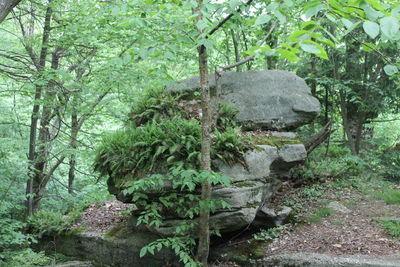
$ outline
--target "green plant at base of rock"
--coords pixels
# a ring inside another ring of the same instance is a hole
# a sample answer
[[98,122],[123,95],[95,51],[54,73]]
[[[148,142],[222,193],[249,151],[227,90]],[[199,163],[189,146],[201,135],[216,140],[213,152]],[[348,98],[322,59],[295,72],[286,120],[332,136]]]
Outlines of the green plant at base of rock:
[[239,112],[236,108],[231,105],[227,103],[219,103],[219,111],[216,124],[219,129],[223,131],[224,130],[230,128],[235,128],[239,126],[236,122],[237,115]]
[[[67,234],[70,230],[72,225],[81,215],[81,211],[73,211],[66,215],[61,214],[61,213],[43,210],[40,210],[34,214],[30,217],[29,217],[27,221],[27,225],[31,232],[35,237],[40,238],[44,235]],[[82,229],[74,229],[73,232],[78,232],[82,231]]]
[[387,219],[376,219],[376,220],[381,226],[385,228],[385,229],[392,237],[396,238],[400,238],[400,219],[393,219],[389,218]]
[[331,208],[325,207],[320,207],[315,214],[308,217],[308,221],[311,222],[319,222],[325,217],[327,217],[331,215],[336,212]]
[[383,188],[380,190],[372,193],[373,197],[377,199],[381,199],[385,201],[388,204],[395,204],[400,203],[400,190],[393,189],[389,188]]
[[255,240],[262,241],[270,241],[276,238],[279,238],[283,233],[287,232],[287,228],[285,225],[281,225],[272,228],[266,229],[264,229],[259,232],[254,234],[253,237]]
[[[145,224],[151,227],[162,227],[164,220],[173,214],[181,219],[181,223],[174,227],[172,237],[163,238],[155,241],[142,248],[140,255],[142,257],[148,253],[152,254],[156,251],[160,251],[164,247],[168,247],[172,249],[185,266],[200,266],[193,259],[191,251],[196,246],[195,238],[193,234],[194,230],[197,226],[196,218],[199,214],[201,208],[214,212],[219,208],[228,209],[229,205],[223,201],[214,199],[200,200],[198,186],[206,181],[213,186],[230,186],[230,179],[215,172],[209,171],[204,171],[190,170],[179,168],[171,168],[167,175],[155,174],[145,178],[134,181],[131,187],[124,190],[124,194],[133,194],[133,200],[140,211],[137,220],[137,225]],[[166,188],[164,187],[163,194],[157,197],[151,197],[151,192],[158,191],[165,185],[170,185]]]
[[46,256],[44,252],[42,251],[38,253],[29,248],[25,248],[27,249],[22,249],[17,251],[13,250],[8,251],[8,250],[2,252],[2,257],[0,260],[0,267],[35,267],[44,266],[48,265],[52,263],[52,259]]

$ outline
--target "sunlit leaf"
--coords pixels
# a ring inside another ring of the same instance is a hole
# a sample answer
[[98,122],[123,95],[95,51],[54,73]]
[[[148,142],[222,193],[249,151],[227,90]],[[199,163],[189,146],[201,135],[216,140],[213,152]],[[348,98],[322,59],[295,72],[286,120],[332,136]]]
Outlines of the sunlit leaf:
[[384,66],[384,70],[387,75],[391,76],[399,72],[399,70],[396,66],[392,65],[389,64],[389,65]]
[[380,31],[379,26],[377,23],[369,21],[367,21],[363,23],[363,28],[366,33],[373,39],[377,37],[378,36]]

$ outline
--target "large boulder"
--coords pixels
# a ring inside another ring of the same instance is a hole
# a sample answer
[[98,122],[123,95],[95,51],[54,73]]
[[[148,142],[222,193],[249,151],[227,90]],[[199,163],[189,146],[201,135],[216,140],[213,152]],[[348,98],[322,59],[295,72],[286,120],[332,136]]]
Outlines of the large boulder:
[[[258,145],[256,149],[248,151],[245,155],[245,164],[238,163],[231,166],[226,164],[221,161],[215,161],[216,169],[224,175],[230,177],[233,185],[229,187],[214,187],[212,193],[212,197],[226,202],[230,205],[230,209],[220,209],[210,216],[210,224],[212,229],[216,229],[222,232],[229,232],[238,230],[251,224],[256,217],[258,210],[269,201],[272,195],[279,189],[282,177],[288,174],[290,168],[304,161],[307,155],[304,145],[299,143],[298,139],[291,139],[285,138],[285,141],[276,146],[270,145]],[[159,234],[166,235],[172,234],[175,228],[180,222],[180,218],[171,218],[158,227],[146,226],[146,230]],[[113,193],[122,201],[129,202],[132,196],[123,196],[120,190],[113,186]],[[133,218],[132,225],[136,225],[136,218]]]
[[[262,71],[234,72],[227,72],[222,75],[221,80],[221,101],[230,103],[238,109],[239,113],[237,119],[245,128],[252,129],[257,129],[262,128],[267,129],[288,130],[293,129],[311,122],[319,113],[320,109],[320,104],[318,100],[311,95],[310,89],[303,79],[291,72],[279,70],[264,70]],[[200,90],[199,76],[195,76],[181,81],[166,88],[167,91],[180,92],[194,92]],[[215,95],[215,75],[211,74],[209,78],[212,95]]]

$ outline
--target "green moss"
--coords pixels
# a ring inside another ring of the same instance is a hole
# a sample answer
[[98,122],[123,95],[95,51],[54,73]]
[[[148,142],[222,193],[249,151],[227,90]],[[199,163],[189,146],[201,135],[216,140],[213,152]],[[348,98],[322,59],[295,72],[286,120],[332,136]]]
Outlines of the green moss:
[[130,230],[127,223],[125,222],[121,222],[123,223],[118,224],[105,233],[105,237],[108,238],[121,238],[125,237],[132,232],[131,228]]
[[269,243],[269,242],[260,241],[254,240],[248,240],[245,242],[241,242],[236,245],[230,245],[226,246],[226,245],[222,248],[218,248],[218,255],[212,257],[224,261],[229,261],[237,263],[240,266],[247,267],[254,266],[258,266],[257,261],[265,257],[265,252]]
[[248,202],[247,207],[252,208],[259,208],[261,204],[261,202],[251,202],[253,203],[249,203]]
[[238,182],[240,183],[235,183],[234,186],[240,188],[247,187],[251,187],[255,185],[254,183],[248,182]]
[[264,135],[262,136],[258,136],[252,137],[252,140],[253,144],[258,145],[269,145],[271,146],[280,147],[287,144],[301,144],[301,141],[297,138],[279,137],[268,135]]

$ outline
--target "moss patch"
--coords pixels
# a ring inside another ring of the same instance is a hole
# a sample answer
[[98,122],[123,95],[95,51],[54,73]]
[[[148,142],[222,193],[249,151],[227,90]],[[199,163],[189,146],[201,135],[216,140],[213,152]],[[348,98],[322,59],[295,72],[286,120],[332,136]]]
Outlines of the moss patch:
[[131,231],[133,230],[129,229],[127,222],[123,222],[119,224],[118,224],[105,233],[105,237],[108,238],[121,238],[125,237],[129,234],[133,232]]
[[287,144],[301,144],[301,141],[297,138],[278,137],[269,135],[265,135],[261,136],[258,136],[252,137],[252,142],[256,145],[268,145],[278,147],[280,147]]
[[238,188],[248,187],[252,187],[256,184],[249,182],[238,182],[240,183],[235,183],[234,186]]
[[234,262],[242,266],[246,267],[249,266],[257,266],[257,260],[261,259],[265,256],[265,252],[269,243],[270,242],[251,240],[247,240],[249,241],[238,243],[240,244],[230,246],[226,246],[218,249],[218,256],[223,255],[223,257],[219,260],[230,261]]

